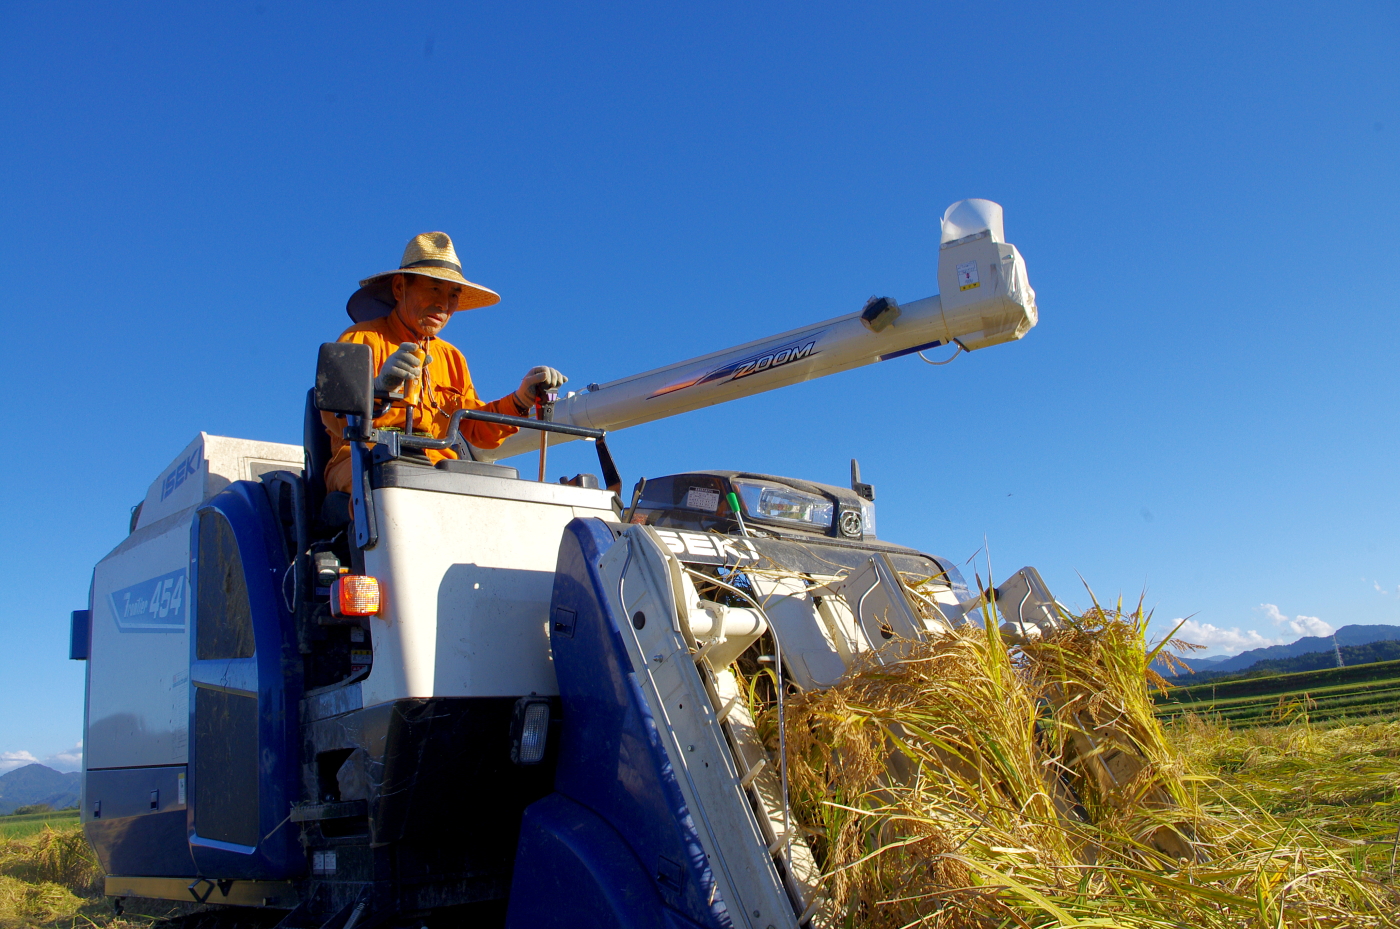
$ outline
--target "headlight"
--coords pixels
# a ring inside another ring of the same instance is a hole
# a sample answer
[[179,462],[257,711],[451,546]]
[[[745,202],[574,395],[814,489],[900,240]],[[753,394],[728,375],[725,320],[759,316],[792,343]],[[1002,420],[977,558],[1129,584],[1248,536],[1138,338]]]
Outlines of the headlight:
[[875,508],[873,503],[863,501],[861,505],[863,528],[864,534],[868,536],[876,536]]
[[743,480],[733,480],[733,485],[741,497],[746,513],[753,518],[778,520],[826,529],[832,525],[834,503],[823,497],[799,491],[780,485]]

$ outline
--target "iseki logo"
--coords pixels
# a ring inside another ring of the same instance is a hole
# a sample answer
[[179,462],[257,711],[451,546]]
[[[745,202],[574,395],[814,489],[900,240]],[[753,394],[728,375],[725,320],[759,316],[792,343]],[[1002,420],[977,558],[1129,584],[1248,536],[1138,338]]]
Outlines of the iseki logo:
[[759,552],[748,539],[736,539],[719,535],[659,529],[655,529],[656,534],[672,553],[680,557],[682,561],[698,561],[708,563],[731,564],[739,562],[759,560]]
[[164,479],[162,483],[161,500],[163,501],[184,483],[187,478],[197,473],[201,465],[200,454],[200,449],[196,448],[187,458],[179,462]]

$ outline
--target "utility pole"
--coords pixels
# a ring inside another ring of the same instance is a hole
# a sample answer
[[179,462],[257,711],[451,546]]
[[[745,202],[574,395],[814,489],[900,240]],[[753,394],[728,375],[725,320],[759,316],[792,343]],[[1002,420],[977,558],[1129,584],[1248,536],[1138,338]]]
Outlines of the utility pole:
[[1332,637],[1333,641],[1335,658],[1336,658],[1336,666],[1340,668],[1344,667],[1344,663],[1340,651],[1336,638],[1335,639],[1335,632]]

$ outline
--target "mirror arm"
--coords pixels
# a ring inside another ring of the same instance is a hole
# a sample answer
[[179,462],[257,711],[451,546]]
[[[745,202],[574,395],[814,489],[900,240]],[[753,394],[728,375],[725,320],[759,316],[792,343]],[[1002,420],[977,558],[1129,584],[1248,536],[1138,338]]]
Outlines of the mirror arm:
[[351,438],[352,434],[363,431],[363,422],[359,416],[347,416],[346,438],[350,441],[351,448],[353,513],[356,544],[361,550],[373,549],[378,541],[377,518],[374,510],[370,472],[371,457],[366,444]]

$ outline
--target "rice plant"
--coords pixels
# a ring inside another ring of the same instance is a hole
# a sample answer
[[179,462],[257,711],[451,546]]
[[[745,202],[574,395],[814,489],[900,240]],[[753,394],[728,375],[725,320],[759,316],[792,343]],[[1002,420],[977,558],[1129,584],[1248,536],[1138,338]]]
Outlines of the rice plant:
[[30,882],[51,882],[65,886],[85,896],[98,891],[102,875],[80,826],[60,830],[46,829],[25,839],[0,841],[0,874]]
[[47,924],[77,914],[85,898],[97,892],[100,875],[95,859],[80,827],[59,830],[47,829],[23,839],[0,840],[0,929],[16,929]]
[[[993,622],[967,625],[901,653],[905,658],[885,665],[870,655],[835,688],[792,695],[786,707],[788,760],[794,809],[824,870],[824,892],[837,903],[839,926],[899,929],[917,927],[1400,927],[1400,894],[1372,857],[1355,855],[1357,841],[1329,832],[1325,821],[1280,815],[1211,774],[1199,752],[1184,753],[1153,715],[1148,685],[1154,683],[1142,605],[1132,611],[1096,605],[1041,641],[1010,649]],[[776,735],[772,711],[761,717],[764,733]]]
[[83,902],[67,888],[52,881],[29,882],[0,874],[0,929],[25,929],[32,926],[39,926],[76,913]]

